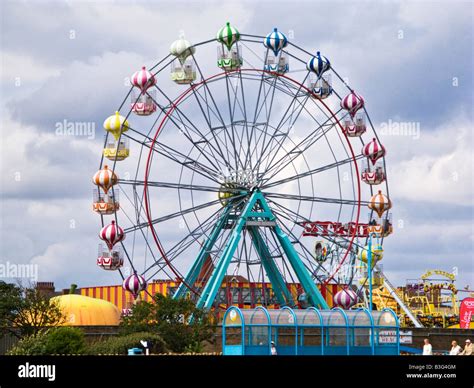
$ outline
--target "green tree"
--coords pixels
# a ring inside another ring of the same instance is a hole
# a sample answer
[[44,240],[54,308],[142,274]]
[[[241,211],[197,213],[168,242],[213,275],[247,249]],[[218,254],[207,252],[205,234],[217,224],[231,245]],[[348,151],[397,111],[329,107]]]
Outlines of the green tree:
[[2,333],[9,332],[18,337],[34,334],[46,327],[53,327],[61,325],[65,322],[65,317],[60,306],[57,302],[51,300],[34,287],[29,288],[0,282],[0,328]]
[[169,351],[166,344],[158,334],[147,332],[136,332],[116,337],[115,336],[102,340],[98,341],[90,345],[86,353],[93,355],[101,355],[116,354],[125,355],[128,353],[128,349],[136,347],[142,347],[141,341],[147,341],[149,350],[151,354],[165,353]]
[[132,307],[132,313],[128,315],[123,316],[120,325],[120,333],[124,335],[137,332],[146,332],[151,328],[152,324],[156,323],[155,312],[155,307],[153,303],[148,302],[144,301],[140,301]]
[[214,328],[210,322],[210,316],[207,311],[196,307],[193,301],[186,299],[175,299],[158,294],[154,294],[153,302],[139,302],[133,307],[130,315],[123,318],[120,327],[122,334],[128,334],[134,332],[147,330],[158,333],[165,342],[171,351],[181,353],[187,351],[198,352],[202,350],[202,341],[211,340]]
[[46,339],[45,348],[46,354],[80,354],[84,353],[86,346],[84,335],[83,331],[79,328],[73,327],[68,327],[57,327],[49,331],[49,334]]
[[37,333],[23,337],[13,348],[9,350],[7,354],[12,355],[46,355],[46,339],[48,335],[48,330],[44,330]]
[[16,285],[7,283],[3,281],[0,281],[0,336],[10,332],[16,335],[18,334],[13,330],[13,323],[18,312],[21,308],[22,300],[22,293],[20,288]]
[[25,337],[18,342],[9,352],[10,355],[41,355],[64,354],[83,354],[86,350],[86,345],[84,337],[84,334],[81,329],[70,327],[56,327],[41,331]]

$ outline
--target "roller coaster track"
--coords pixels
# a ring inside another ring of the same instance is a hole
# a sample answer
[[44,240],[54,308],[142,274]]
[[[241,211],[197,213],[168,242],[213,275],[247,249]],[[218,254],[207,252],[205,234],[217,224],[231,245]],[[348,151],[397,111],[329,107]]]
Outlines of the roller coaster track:
[[396,292],[396,287],[393,286],[387,278],[381,269],[376,266],[376,268],[382,276],[384,281],[384,286],[387,290],[392,298],[394,299],[416,327],[420,328],[424,327],[419,321],[415,315],[411,310],[404,302]]

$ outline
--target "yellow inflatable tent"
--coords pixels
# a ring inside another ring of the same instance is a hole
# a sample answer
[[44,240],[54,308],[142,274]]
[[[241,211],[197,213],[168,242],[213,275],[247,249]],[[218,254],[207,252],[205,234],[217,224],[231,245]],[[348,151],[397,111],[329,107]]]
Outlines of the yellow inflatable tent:
[[66,316],[66,321],[64,325],[71,326],[102,326],[118,325],[120,320],[120,312],[115,305],[105,300],[74,294],[69,294],[52,298],[52,300],[58,302]]

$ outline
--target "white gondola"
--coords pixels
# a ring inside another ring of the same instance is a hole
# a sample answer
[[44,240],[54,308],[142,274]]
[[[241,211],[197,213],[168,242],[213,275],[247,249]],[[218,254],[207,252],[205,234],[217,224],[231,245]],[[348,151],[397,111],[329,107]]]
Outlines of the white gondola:
[[175,83],[180,84],[189,84],[196,80],[196,73],[194,61],[192,59],[188,59],[182,63],[177,60],[173,61],[171,65],[171,78]]
[[365,114],[361,112],[356,114],[353,118],[349,115],[346,114],[343,120],[343,124],[344,132],[348,137],[359,137],[363,135],[367,130],[366,123]]
[[105,270],[116,270],[123,267],[124,262],[122,249],[119,247],[115,248],[111,251],[108,250],[107,247],[104,247],[103,244],[99,244],[97,263],[98,266]]
[[106,195],[102,190],[97,189],[93,189],[93,210],[98,213],[103,215],[107,215],[114,214],[120,208],[119,195],[119,189],[114,188],[114,190],[109,190]]
[[241,48],[237,43],[232,46],[229,51],[224,45],[219,45],[217,48],[217,56],[218,60],[217,61],[218,67],[224,70],[228,71],[235,70],[239,68],[243,65],[243,60],[241,50]]
[[325,99],[331,95],[333,90],[332,88],[331,73],[321,75],[319,78],[315,73],[310,73],[308,79],[307,84],[307,88],[312,91],[312,96],[318,99]]
[[368,231],[370,233],[374,233],[381,237],[385,237],[393,233],[392,213],[387,214],[380,219],[376,218],[376,216],[371,216],[369,212],[369,216]]
[[376,163],[376,165],[371,167],[367,160],[363,160],[361,167],[361,178],[364,183],[371,185],[376,185],[380,184],[385,181],[386,177],[385,171],[382,163]]
[[103,152],[104,157],[112,161],[121,161],[125,159],[129,156],[130,152],[129,143],[129,139],[122,135],[118,143],[112,136],[108,136]]
[[170,54],[176,58],[171,65],[171,80],[178,84],[189,84],[196,80],[195,64],[192,56],[196,53],[196,49],[190,42],[185,39],[183,34],[181,34],[180,38],[172,43],[170,49]]
[[272,32],[271,32],[264,38],[263,43],[266,48],[264,55],[265,61],[264,70],[270,72],[278,74],[283,74],[289,71],[289,61],[287,53],[281,51],[288,45],[288,41],[285,35],[276,28],[274,28]]
[[150,115],[156,111],[157,107],[154,101],[156,96],[156,91],[152,90],[148,90],[146,93],[134,89],[131,94],[131,110],[136,114],[142,116],[146,116]]
[[[264,68],[264,70],[270,72],[279,74],[283,74],[289,72],[289,58],[287,54],[283,52],[281,52],[276,56],[270,51],[266,49],[265,53],[266,57]],[[268,55],[267,52],[268,51]]]

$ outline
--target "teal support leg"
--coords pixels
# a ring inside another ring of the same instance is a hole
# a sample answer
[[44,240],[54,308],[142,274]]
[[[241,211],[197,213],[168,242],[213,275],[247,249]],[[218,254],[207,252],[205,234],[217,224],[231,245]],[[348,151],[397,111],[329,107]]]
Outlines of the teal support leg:
[[286,254],[291,265],[303,288],[308,295],[308,298],[311,304],[322,309],[328,309],[330,308],[312,279],[286,234],[281,229],[277,224],[274,229],[279,242]]
[[368,246],[368,251],[367,255],[368,259],[367,265],[368,265],[369,288],[369,311],[372,311],[373,301],[372,271],[372,238],[373,234],[372,233],[369,235]]
[[256,193],[253,193],[242,213],[235,223],[234,228],[221,256],[210,278],[206,284],[196,305],[199,308],[211,309],[214,300],[221,285],[228,267],[235,251],[241,238],[242,233],[246,220],[246,215],[251,212],[257,200]]
[[[219,259],[196,304],[198,308],[211,309],[233,256],[238,246],[244,228],[248,220],[257,221],[276,221],[276,220],[263,195],[260,191],[254,191],[234,225],[229,239]],[[310,304],[325,309],[329,307],[295,250],[288,237],[275,222],[272,228],[297,277],[308,296]],[[250,227],[253,242],[261,259],[270,280],[275,290],[281,304],[295,303],[284,282],[275,264],[271,259],[270,254],[257,228],[252,232],[252,227]],[[198,268],[202,267],[206,254],[214,244],[224,224],[219,223],[214,230],[211,238],[206,242],[206,246],[202,248],[196,266],[191,269],[188,280],[195,280],[199,273]]]
[[241,217],[236,225],[220,259],[210,278],[206,284],[196,305],[199,308],[211,309],[213,303],[224,278],[226,272],[235,251],[241,238],[241,234],[245,221]]
[[260,258],[266,273],[272,285],[272,288],[276,296],[278,301],[281,306],[295,306],[295,302],[281,274],[272,258],[267,246],[264,241],[260,233],[256,227],[249,227],[248,229],[252,237],[253,244]]
[[[311,305],[324,309],[329,309],[329,307],[307,270],[290,241],[288,237],[277,224],[273,228],[273,229],[291,265],[303,288],[308,295],[309,301]],[[274,220],[275,218],[262,193],[258,192],[259,195],[258,200],[263,211],[269,219]],[[253,215],[254,211],[250,214]]]
[[197,279],[205,261],[216,241],[219,235],[227,220],[231,207],[227,206],[219,219],[215,225],[209,237],[206,241],[201,248],[198,256],[185,278],[185,282],[181,283],[173,297],[175,299],[181,298],[185,295],[188,290],[186,284],[193,287]]

